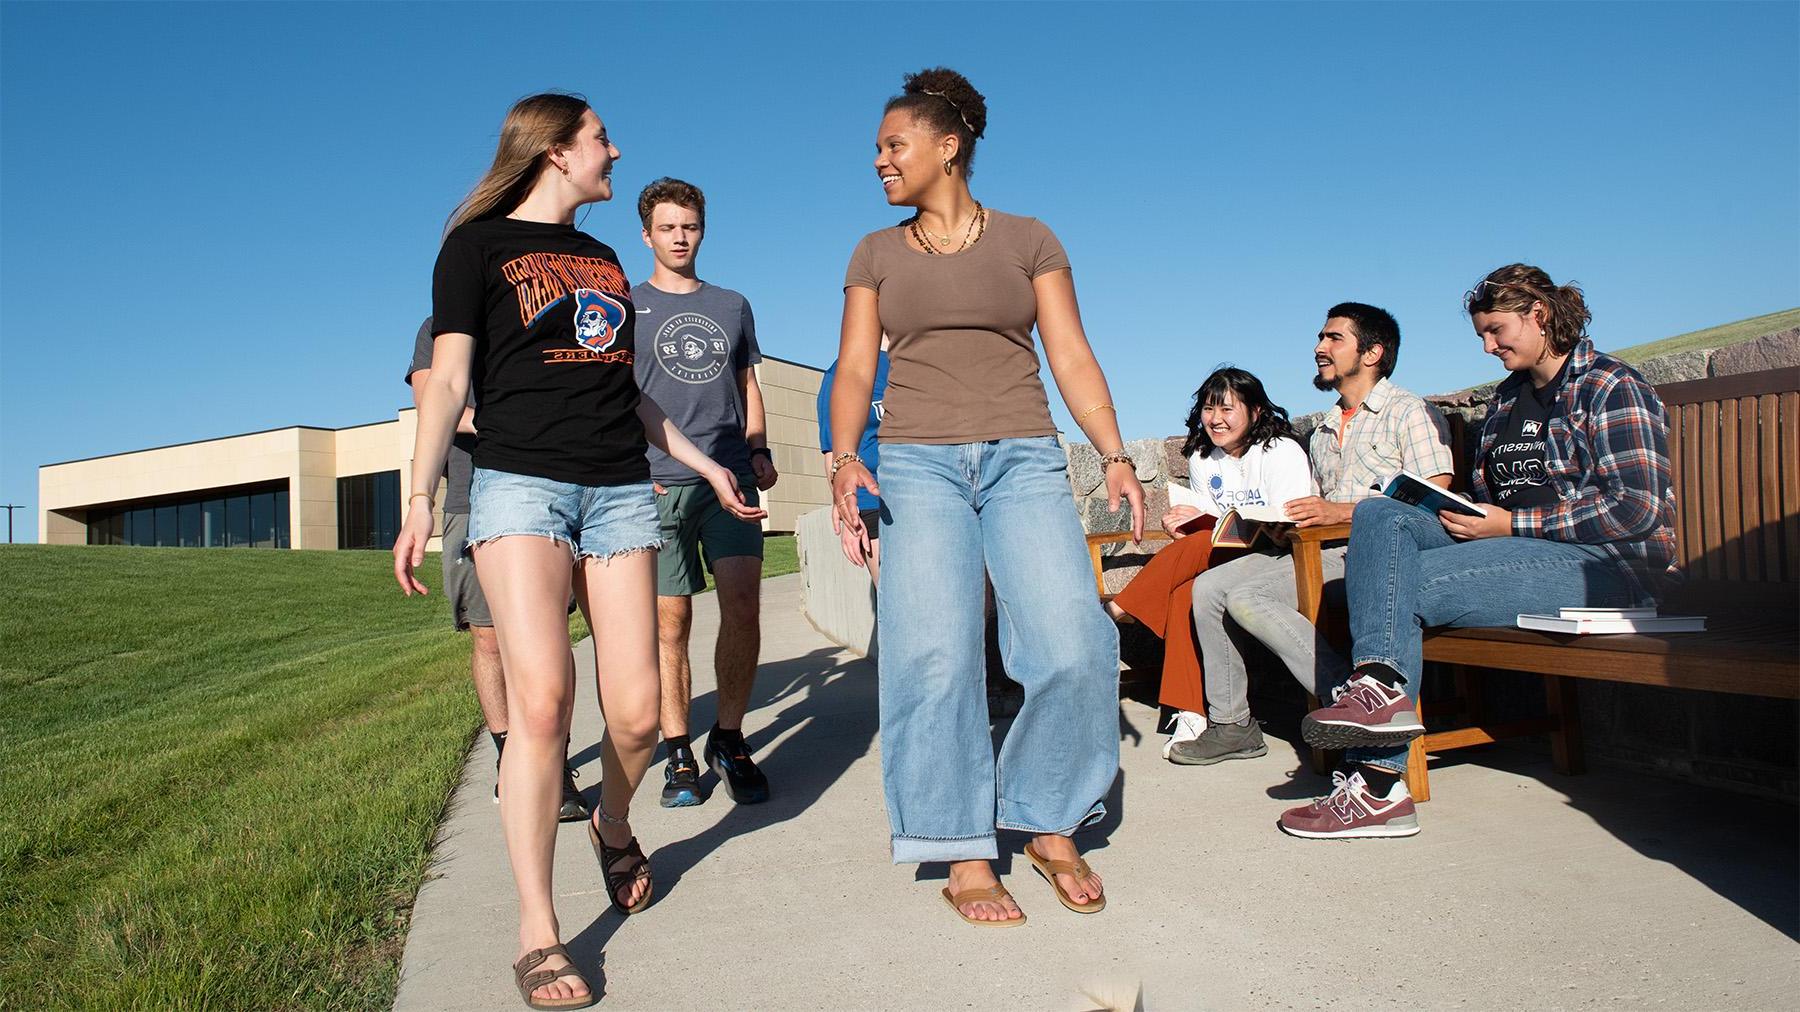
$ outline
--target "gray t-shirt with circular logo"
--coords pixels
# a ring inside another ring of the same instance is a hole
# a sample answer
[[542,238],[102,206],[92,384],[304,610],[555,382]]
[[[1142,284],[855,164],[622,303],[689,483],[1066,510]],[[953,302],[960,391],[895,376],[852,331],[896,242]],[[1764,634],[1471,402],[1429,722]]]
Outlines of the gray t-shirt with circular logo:
[[[637,314],[635,373],[640,389],[658,404],[699,450],[739,475],[750,471],[750,452],[744,435],[745,411],[737,381],[738,373],[761,361],[751,308],[741,293],[704,283],[695,292],[684,294],[667,293],[646,282],[633,287],[630,295]],[[700,483],[698,474],[651,445],[646,452],[653,479],[664,485]]]

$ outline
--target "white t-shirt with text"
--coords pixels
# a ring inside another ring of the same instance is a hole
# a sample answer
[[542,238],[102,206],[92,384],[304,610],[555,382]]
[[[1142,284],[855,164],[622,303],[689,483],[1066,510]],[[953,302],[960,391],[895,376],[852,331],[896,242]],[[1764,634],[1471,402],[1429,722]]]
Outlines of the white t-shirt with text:
[[1218,518],[1236,507],[1269,506],[1279,508],[1289,501],[1319,494],[1306,450],[1296,441],[1282,436],[1269,443],[1252,445],[1239,457],[1233,458],[1217,447],[1204,454],[1197,451],[1190,456],[1190,484],[1202,511]]

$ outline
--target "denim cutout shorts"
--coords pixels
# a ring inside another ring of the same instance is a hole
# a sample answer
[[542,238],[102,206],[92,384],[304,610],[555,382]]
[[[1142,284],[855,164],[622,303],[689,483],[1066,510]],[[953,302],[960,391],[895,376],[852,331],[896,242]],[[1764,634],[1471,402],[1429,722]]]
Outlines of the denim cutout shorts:
[[469,548],[504,536],[527,535],[546,537],[569,546],[575,559],[596,558],[604,560],[638,551],[657,550],[662,546],[655,496],[650,481],[614,486],[589,486],[477,467],[473,473],[468,539]]

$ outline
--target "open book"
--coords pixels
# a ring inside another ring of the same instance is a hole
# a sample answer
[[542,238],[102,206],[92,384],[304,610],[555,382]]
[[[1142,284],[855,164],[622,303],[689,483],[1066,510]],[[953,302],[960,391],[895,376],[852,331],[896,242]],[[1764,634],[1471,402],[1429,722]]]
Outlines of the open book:
[[1403,470],[1392,479],[1383,490],[1383,494],[1398,501],[1413,505],[1435,516],[1440,512],[1447,511],[1477,517],[1485,516],[1485,512],[1479,505],[1457,493],[1441,487],[1409,471]]
[[1537,614],[1519,614],[1516,621],[1519,628],[1571,634],[1666,633],[1705,631],[1705,616],[1659,615],[1656,608],[1601,609],[1597,608],[1562,608],[1557,615]]
[[1168,488],[1170,506],[1189,506],[1204,511],[1174,530],[1184,535],[1200,532],[1208,522],[1213,522],[1212,543],[1215,547],[1248,548],[1261,536],[1275,543],[1279,542],[1274,529],[1290,524],[1281,506],[1258,505],[1234,508],[1215,520],[1203,510],[1207,504],[1198,494],[1184,486],[1171,481]]

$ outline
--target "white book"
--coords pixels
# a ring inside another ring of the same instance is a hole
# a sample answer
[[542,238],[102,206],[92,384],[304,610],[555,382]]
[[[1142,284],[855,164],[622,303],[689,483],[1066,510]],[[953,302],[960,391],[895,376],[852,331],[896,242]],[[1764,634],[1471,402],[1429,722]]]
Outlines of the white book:
[[1560,615],[1518,614],[1517,627],[1524,629],[1571,634],[1612,634],[1697,632],[1705,630],[1705,616],[1662,616],[1614,619],[1598,618],[1568,618]]
[[1186,506],[1204,510],[1206,502],[1199,494],[1188,487],[1171,480],[1167,486],[1168,500],[1171,507],[1178,506]]
[[1642,608],[1559,608],[1559,617],[1566,619],[1610,619],[1617,620],[1654,618],[1658,616],[1658,609],[1654,607]]

